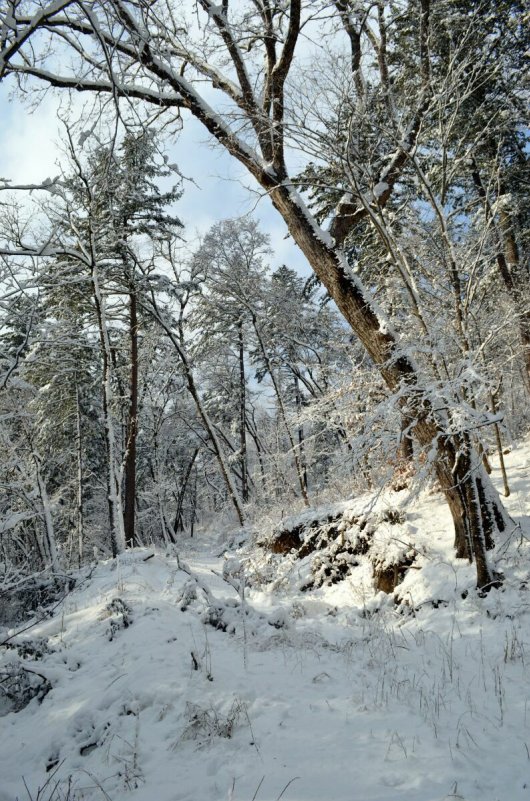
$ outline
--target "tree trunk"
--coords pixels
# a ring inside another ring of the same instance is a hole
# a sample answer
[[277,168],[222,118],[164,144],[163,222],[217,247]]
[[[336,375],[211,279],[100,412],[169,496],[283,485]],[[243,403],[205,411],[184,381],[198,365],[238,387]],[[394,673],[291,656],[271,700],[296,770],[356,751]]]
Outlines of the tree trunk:
[[277,400],[281,419],[288,438],[291,450],[302,497],[306,506],[310,505],[307,489],[307,483],[304,477],[304,472],[299,452],[298,451],[291,431],[289,425],[281,391],[269,356],[259,329],[256,316],[252,313],[252,319],[253,325],[260,348],[267,370],[271,379]]
[[240,413],[239,418],[240,456],[241,484],[241,495],[243,503],[248,502],[249,495],[248,476],[247,451],[246,431],[247,427],[246,422],[246,383],[244,353],[244,345],[242,319],[240,319],[237,326],[238,334],[239,366],[239,397]]
[[195,468],[195,477],[193,489],[191,509],[190,524],[190,538],[193,538],[194,534],[194,526],[196,521],[198,520],[196,511],[197,509],[197,487],[198,483],[197,468]]
[[[435,447],[436,456],[434,467],[440,486],[445,495],[453,518],[457,556],[475,557],[478,587],[492,586],[494,576],[487,559],[486,546],[491,543],[495,528],[504,530],[506,514],[488,479],[473,462],[470,446],[466,443],[467,458],[460,458],[460,443],[450,439],[422,389],[418,374],[408,355],[400,353],[394,335],[355,276],[351,272],[341,249],[336,248],[332,238],[316,230],[299,196],[286,184],[277,184],[268,189],[272,202],[287,224],[293,238],[305,255],[314,271],[325,287],[377,366],[389,389],[393,392],[403,389],[403,398],[416,421],[412,427],[412,432],[423,447]],[[489,502],[483,507],[480,501],[478,484]],[[476,482],[475,473],[481,477]]]
[[182,342],[159,311],[154,297],[152,294],[150,304],[145,307],[152,315],[155,320],[160,324],[178,353],[183,367],[188,389],[194,401],[199,416],[204,426],[210,440],[231,502],[237,515],[240,525],[244,527],[245,517],[240,497],[234,482],[214,426],[205,408],[196,384],[192,366]]
[[262,489],[267,500],[269,494],[265,466],[263,457],[264,451],[260,439],[258,435],[254,421],[251,423],[249,418],[247,415],[247,430],[253,440],[260,469]]
[[[519,251],[510,217],[505,209],[501,209],[497,221],[483,184],[478,165],[473,158],[471,172],[475,188],[484,205],[486,220],[492,222],[492,229],[498,270],[506,291],[511,300],[517,318],[525,372],[525,379],[526,387],[530,392],[530,316],[525,298],[526,286],[521,286],[521,276],[516,273],[519,266]],[[492,145],[492,153],[496,154],[496,147]]]
[[[528,303],[526,297],[528,290],[527,281],[525,286],[521,286],[519,251],[510,217],[506,210],[501,209],[499,213],[499,220],[504,248],[504,257],[506,264],[506,272],[503,276],[508,291],[511,295],[517,315],[522,348],[526,382],[527,386],[530,392],[530,315],[528,311]],[[506,273],[508,273],[511,280],[506,281]]]
[[183,512],[183,508],[184,500],[190,476],[196,459],[199,452],[199,448],[196,448],[189,463],[177,497],[177,506],[173,526],[173,530],[176,542],[176,537],[179,532],[184,531]]
[[136,449],[138,426],[138,334],[137,301],[136,295],[133,290],[129,296],[129,327],[130,349],[130,373],[129,404],[126,439],[126,447],[124,477],[124,521],[125,539],[127,547],[133,547],[138,544],[135,531],[136,476]]
[[83,503],[83,461],[82,444],[81,421],[81,413],[79,391],[79,387],[76,382],[76,442],[77,464],[77,523],[78,557],[78,567],[82,566],[84,543],[84,526]]
[[32,449],[31,455],[34,463],[37,487],[42,507],[42,514],[44,525],[44,546],[43,550],[46,558],[46,567],[50,567],[54,571],[59,570],[59,565],[56,541],[53,520],[49,498],[44,480],[40,468],[41,460],[37,453]]
[[[299,421],[298,426],[298,445],[300,462],[302,473],[302,479],[306,492],[308,489],[308,484],[307,465],[305,453],[305,441],[303,425]],[[295,373],[294,377],[295,399],[298,416],[300,417],[302,409],[302,399],[298,377]]]
[[413,451],[413,441],[409,431],[411,423],[410,419],[404,412],[401,416],[400,438],[397,455],[398,462],[404,463],[408,463],[412,462],[414,454]]
[[[502,478],[503,479],[504,493],[505,497],[510,497],[510,491],[504,459],[500,429],[499,424],[495,421],[494,427],[496,443],[499,459]],[[493,415],[497,415],[496,393],[491,392],[490,395],[491,411]]]
[[112,356],[105,311],[105,304],[99,283],[97,267],[93,262],[91,270],[91,279],[99,333],[102,362],[103,408],[105,438],[107,457],[107,496],[109,515],[110,538],[113,557],[125,551],[125,534],[123,524],[123,515],[119,482],[116,468],[115,435],[112,417],[112,399],[111,370]]

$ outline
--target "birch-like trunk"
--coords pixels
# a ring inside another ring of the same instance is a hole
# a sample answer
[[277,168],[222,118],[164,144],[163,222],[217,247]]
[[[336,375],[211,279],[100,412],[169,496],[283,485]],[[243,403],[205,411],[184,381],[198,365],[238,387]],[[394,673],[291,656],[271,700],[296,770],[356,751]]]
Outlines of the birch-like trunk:
[[107,457],[107,497],[109,513],[110,541],[113,557],[124,551],[126,545],[119,473],[117,469],[116,444],[112,413],[112,406],[113,398],[111,378],[112,355],[105,310],[105,300],[100,288],[97,264],[91,263],[91,280],[99,334],[102,363],[102,381],[104,428]]
[[46,567],[50,567],[54,571],[59,570],[59,564],[55,534],[50,502],[45,483],[40,468],[40,457],[32,450],[32,458],[35,469],[35,477],[42,509],[42,514],[44,525],[44,552],[46,556]]

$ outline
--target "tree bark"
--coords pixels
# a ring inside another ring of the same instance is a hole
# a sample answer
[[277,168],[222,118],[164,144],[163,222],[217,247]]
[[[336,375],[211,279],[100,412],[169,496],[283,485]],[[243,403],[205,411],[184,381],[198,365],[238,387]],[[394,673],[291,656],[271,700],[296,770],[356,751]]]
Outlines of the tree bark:
[[[495,529],[504,530],[506,514],[492,486],[480,466],[473,463],[471,446],[467,437],[463,443],[447,435],[443,421],[439,419],[422,389],[416,369],[408,356],[400,352],[394,336],[355,277],[350,272],[342,251],[335,248],[333,240],[320,237],[312,224],[302,203],[289,187],[282,184],[270,188],[269,193],[273,203],[284,219],[295,241],[304,253],[310,264],[376,365],[391,392],[402,391],[402,402],[407,402],[407,411],[412,410],[413,419],[412,432],[422,447],[434,447],[436,455],[434,468],[440,487],[446,498],[453,518],[457,556],[476,559],[477,587],[490,587],[495,583],[495,577],[489,565],[486,550],[491,545]],[[489,502],[485,505],[480,502],[479,487]]]
[[243,503],[248,502],[249,495],[248,476],[247,451],[246,431],[247,427],[246,422],[246,382],[245,369],[243,329],[242,320],[240,319],[237,326],[238,334],[239,368],[239,403],[240,407],[239,412],[240,461],[241,481],[241,495]]
[[79,386],[76,382],[76,442],[77,464],[77,523],[78,567],[82,566],[84,543],[84,525],[83,502],[83,463],[82,442],[81,419],[81,412],[79,390]]
[[[305,441],[303,425],[299,421],[298,426],[298,445],[300,464],[302,472],[302,478],[306,493],[308,489],[308,480],[307,465],[305,451]],[[294,379],[295,399],[298,416],[300,417],[302,409],[302,398],[298,376],[294,373]]]
[[145,305],[146,309],[160,325],[177,351],[182,364],[188,389],[194,401],[199,416],[209,437],[214,452],[231,502],[233,506],[241,526],[245,525],[245,517],[242,503],[223,452],[222,447],[214,426],[202,401],[195,379],[192,367],[184,346],[181,340],[160,312],[156,303],[156,299],[151,295],[151,303]]
[[[499,424],[495,421],[494,426],[496,444],[499,458],[501,473],[503,481],[504,493],[505,497],[510,497],[510,490],[504,459],[500,429]],[[493,415],[497,415],[496,393],[492,392],[490,394],[491,411]]]
[[252,319],[253,325],[263,358],[274,389],[278,404],[279,413],[288,438],[292,454],[301,494],[305,505],[309,506],[310,502],[307,490],[307,483],[304,477],[303,465],[290,428],[280,387],[278,382],[262,336],[257,321],[256,315],[252,312]]
[[[285,85],[294,57],[301,26],[302,0],[290,0],[286,7],[287,26],[280,32],[268,11],[268,4],[259,4],[267,34],[265,75],[259,91],[255,92],[247,72],[244,57],[225,10],[225,4],[202,3],[225,48],[224,59],[231,62],[233,79],[227,81],[220,70],[213,71],[185,45],[173,65],[171,55],[161,58],[157,47],[166,31],[158,30],[144,15],[129,4],[110,2],[110,20],[119,23],[119,41],[112,28],[95,30],[84,18],[75,24],[83,33],[92,34],[99,43],[103,33],[106,46],[115,45],[124,62],[119,81],[106,73],[107,61],[101,69],[105,81],[73,75],[58,76],[31,64],[24,71],[55,86],[72,88],[78,91],[103,91],[127,97],[138,97],[158,106],[186,108],[223,147],[245,167],[268,194],[309,263],[376,365],[391,392],[400,392],[400,398],[416,416],[412,430],[421,445],[436,453],[435,470],[452,512],[459,544],[468,535],[468,550],[477,560],[477,581],[480,587],[490,584],[491,574],[485,551],[486,534],[492,519],[499,528],[506,516],[473,459],[466,443],[462,438],[448,436],[444,419],[435,411],[423,390],[418,372],[408,356],[400,352],[393,334],[374,306],[370,295],[350,272],[340,244],[319,228],[292,187],[284,159]],[[382,174],[387,188],[379,198],[379,206],[386,203],[416,145],[423,117],[430,103],[430,93],[425,91],[412,118],[406,143],[399,147]],[[184,77],[184,66],[190,62],[202,77],[210,81],[238,107],[237,125],[232,128],[229,120],[210,107],[193,82]],[[429,82],[429,3],[422,0],[420,6],[421,70],[426,91]],[[259,157],[237,133],[243,120],[254,130],[261,152]],[[135,74],[138,64],[144,68],[154,87],[126,80],[129,74]],[[240,519],[242,512],[219,450],[220,465]],[[487,502],[483,509],[480,492]],[[356,220],[352,214],[349,231]],[[91,58],[91,68],[98,74]]]
[[59,564],[55,534],[50,502],[45,483],[40,468],[41,460],[39,456],[32,448],[31,454],[35,468],[36,482],[42,507],[42,515],[44,526],[44,550],[46,562],[46,567],[50,567],[54,571],[58,570]]
[[130,373],[129,404],[126,439],[126,450],[124,472],[124,521],[125,539],[127,547],[133,547],[138,544],[135,529],[136,475],[136,450],[138,426],[138,325],[136,293],[133,289],[129,296],[129,328],[130,350]]
[[189,463],[177,497],[177,507],[173,525],[174,541],[176,542],[177,533],[184,531],[183,514],[183,508],[184,500],[190,476],[196,459],[199,452],[199,448],[196,448],[193,453]]
[[113,557],[125,551],[125,540],[124,523],[120,489],[116,463],[116,449],[114,428],[112,418],[112,401],[111,372],[112,354],[106,319],[104,298],[101,291],[96,263],[91,264],[91,281],[98,325],[102,362],[102,378],[104,427],[107,456],[107,496],[109,515],[110,538]]

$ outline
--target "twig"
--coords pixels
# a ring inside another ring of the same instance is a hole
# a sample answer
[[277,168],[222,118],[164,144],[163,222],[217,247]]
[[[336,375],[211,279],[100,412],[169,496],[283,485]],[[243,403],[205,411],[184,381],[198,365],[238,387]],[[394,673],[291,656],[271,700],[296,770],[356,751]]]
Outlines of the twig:
[[299,777],[293,777],[286,785],[281,792],[276,801],[280,801],[280,800],[283,796],[285,792],[292,783],[297,780],[301,778]]
[[[70,593],[84,584],[91,578],[97,566],[94,566],[86,577],[72,588],[67,590],[64,594],[50,609],[50,615],[52,615]],[[16,631],[0,643],[0,647],[6,644],[11,640],[42,622],[42,618],[38,618],[26,626]]]
[[265,778],[265,774],[261,779],[251,800],[251,801],[255,801],[256,798],[261,786],[262,786],[263,782]]

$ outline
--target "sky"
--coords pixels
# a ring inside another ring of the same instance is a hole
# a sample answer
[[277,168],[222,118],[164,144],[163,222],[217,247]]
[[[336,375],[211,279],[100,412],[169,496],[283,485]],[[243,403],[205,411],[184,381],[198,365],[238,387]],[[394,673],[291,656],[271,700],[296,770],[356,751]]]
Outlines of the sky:
[[[184,175],[192,180],[185,183],[184,193],[177,206],[177,212],[184,223],[186,239],[190,240],[208,230],[211,225],[223,219],[242,216],[251,212],[260,222],[263,230],[269,234],[274,252],[270,259],[273,268],[284,263],[307,276],[311,271],[303,255],[287,235],[287,228],[267,197],[259,197],[251,178],[238,163],[227,154],[209,144],[208,136],[198,121],[188,117],[178,138],[168,149],[169,161],[177,164]],[[60,125],[57,118],[60,99],[50,91],[35,109],[18,97],[9,97],[9,82],[0,83],[0,177],[16,183],[39,183],[58,174],[57,164],[60,160]]]

